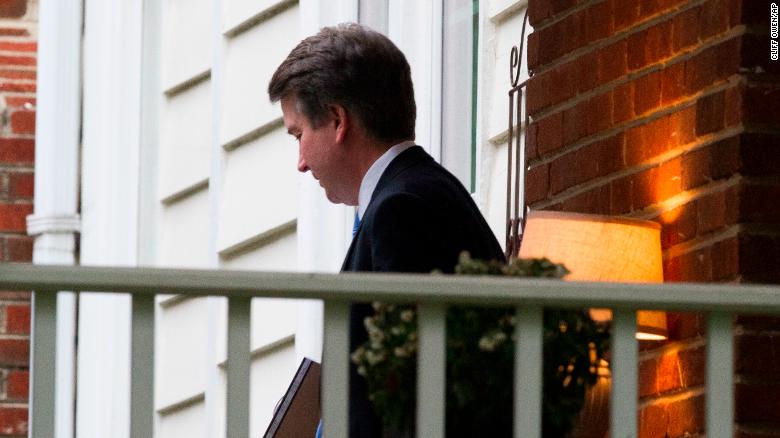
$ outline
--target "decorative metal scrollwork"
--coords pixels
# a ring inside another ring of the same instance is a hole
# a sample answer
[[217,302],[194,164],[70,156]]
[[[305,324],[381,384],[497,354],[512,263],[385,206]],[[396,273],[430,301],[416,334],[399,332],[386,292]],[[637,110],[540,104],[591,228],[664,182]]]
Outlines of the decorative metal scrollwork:
[[[526,141],[521,142],[521,136],[526,140],[529,117],[523,104],[525,96],[524,91],[532,74],[529,70],[529,79],[519,82],[524,52],[525,35],[528,18],[527,10],[523,20],[520,45],[512,47],[510,54],[510,81],[511,87],[508,93],[509,98],[507,176],[506,229],[506,256],[508,260],[518,256],[525,218],[526,207],[525,196],[521,196],[521,181],[525,182],[526,165],[525,154],[522,149]],[[518,131],[516,137],[514,131],[516,127]]]

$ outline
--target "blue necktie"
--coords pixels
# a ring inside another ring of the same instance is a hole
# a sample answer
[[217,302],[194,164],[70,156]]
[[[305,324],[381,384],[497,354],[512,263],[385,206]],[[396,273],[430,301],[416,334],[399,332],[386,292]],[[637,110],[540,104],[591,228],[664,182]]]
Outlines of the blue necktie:
[[354,220],[352,234],[353,238],[356,234],[360,223],[360,219],[358,214],[356,211],[354,218]]

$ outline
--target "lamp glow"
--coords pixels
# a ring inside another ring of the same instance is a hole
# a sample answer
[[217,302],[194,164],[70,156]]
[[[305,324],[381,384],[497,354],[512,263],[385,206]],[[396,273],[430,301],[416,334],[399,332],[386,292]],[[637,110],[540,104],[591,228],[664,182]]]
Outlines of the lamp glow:
[[[563,263],[571,273],[565,279],[576,281],[631,282],[663,282],[663,276],[660,241],[660,225],[654,222],[627,218],[561,212],[535,211],[528,215],[524,229],[519,254],[520,258],[534,258],[545,257],[556,263]],[[662,340],[667,338],[666,314],[662,311],[638,311],[637,316],[637,340]],[[594,320],[602,322],[611,320],[611,311],[607,309],[592,309],[590,313]]]

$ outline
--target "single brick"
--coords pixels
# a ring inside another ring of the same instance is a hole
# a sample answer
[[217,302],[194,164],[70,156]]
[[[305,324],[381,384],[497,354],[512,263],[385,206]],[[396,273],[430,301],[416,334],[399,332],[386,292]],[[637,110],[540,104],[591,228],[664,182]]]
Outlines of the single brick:
[[0,163],[19,164],[31,164],[34,162],[35,150],[35,141],[32,139],[6,138],[0,138]]
[[6,333],[11,334],[30,334],[30,304],[8,304],[6,307]]
[[25,367],[29,365],[29,340],[13,339],[0,339],[0,366],[6,366]]
[[30,236],[7,236],[5,238],[7,250],[7,261],[21,263],[28,263],[32,261],[33,243],[33,238]]
[[26,14],[27,10],[27,0],[3,0],[0,4],[0,17],[5,18],[21,18]]
[[659,72],[653,72],[639,78],[635,81],[635,95],[634,106],[636,114],[639,115],[652,111],[660,106],[661,88],[661,80],[662,74]]
[[633,83],[631,82],[616,87],[613,91],[613,123],[616,124],[632,119],[634,115],[633,100],[634,102],[634,92]]
[[26,219],[27,215],[31,214],[33,210],[31,204],[12,204],[0,203],[0,232],[24,232],[26,229]]
[[7,436],[26,436],[28,431],[28,412],[26,408],[0,405],[0,431]]
[[[718,242],[713,245],[712,257],[713,269],[713,280],[718,281],[727,281],[733,278],[739,274],[739,251],[738,240],[735,236],[734,237]],[[732,221],[727,219],[728,223]]]
[[632,191],[633,193],[632,181],[632,177],[624,177],[610,182],[610,205],[609,214],[614,215],[619,215],[631,212],[633,208]]
[[627,70],[627,41],[621,40],[598,51],[598,83],[602,84],[610,82],[626,74]]
[[526,186],[525,190],[526,202],[530,204],[546,199],[549,187],[549,164],[543,164],[531,168],[526,175]]
[[543,156],[549,153],[560,149],[563,145],[563,112],[557,112],[538,121],[538,133],[537,131],[538,151],[539,155]]
[[725,92],[721,91],[701,98],[696,102],[696,134],[699,136],[715,132],[723,129],[725,120]]
[[34,194],[34,174],[29,172],[23,173],[14,172],[9,174],[9,193],[11,197],[22,198],[32,198]]
[[665,222],[661,231],[661,242],[663,250],[670,247],[694,238],[696,235],[698,222],[697,211],[694,203],[689,203],[677,207],[662,214],[661,218]]
[[612,97],[612,92],[609,91],[590,98],[585,104],[584,117],[584,131],[580,131],[582,135],[591,135],[610,128],[612,124],[612,114],[613,110]]
[[33,111],[14,111],[10,117],[10,121],[12,132],[18,134],[35,134],[35,127],[36,113]]
[[627,28],[639,20],[639,2],[625,2],[625,0],[610,0],[612,4],[613,17],[614,21],[614,29],[616,32]]
[[698,212],[698,234],[703,235],[724,227],[726,224],[726,197],[724,191],[719,191],[702,197],[696,200],[696,204]]
[[685,66],[684,62],[679,62],[664,69],[661,74],[662,78],[661,97],[661,101],[663,105],[671,104],[683,97],[685,93]]
[[8,374],[6,382],[6,390],[8,399],[26,401],[29,397],[29,372],[25,370],[11,370]]

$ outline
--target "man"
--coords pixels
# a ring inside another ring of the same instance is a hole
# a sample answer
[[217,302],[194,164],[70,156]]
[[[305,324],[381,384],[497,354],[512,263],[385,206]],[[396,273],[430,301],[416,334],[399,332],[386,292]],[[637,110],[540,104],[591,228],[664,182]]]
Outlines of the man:
[[[268,86],[269,99],[281,102],[285,127],[299,142],[298,171],[311,173],[319,182],[331,202],[357,206],[359,223],[341,271],[412,272],[429,272],[435,269],[451,274],[461,251],[469,251],[474,258],[504,260],[502,250],[470,195],[454,176],[434,161],[421,147],[414,144],[416,109],[409,65],[400,50],[385,36],[357,24],[346,24],[327,28],[299,43],[277,69]],[[381,437],[379,424],[368,402],[365,383],[352,366],[350,386],[350,437]],[[364,342],[367,336],[362,321],[373,312],[369,304],[354,304],[351,310],[351,349]]]

